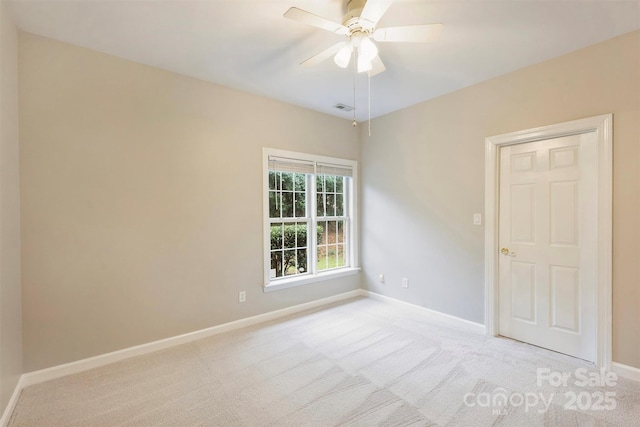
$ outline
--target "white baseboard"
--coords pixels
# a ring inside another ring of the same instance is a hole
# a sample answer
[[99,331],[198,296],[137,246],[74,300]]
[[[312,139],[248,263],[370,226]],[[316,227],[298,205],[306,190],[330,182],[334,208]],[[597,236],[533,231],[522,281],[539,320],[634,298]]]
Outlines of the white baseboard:
[[112,352],[48,368],[23,374],[23,387],[43,382],[64,376],[81,372],[133,357],[150,353],[215,335],[265,322],[346,299],[362,296],[362,289],[352,291],[274,311],[226,323],[197,331],[176,336]]
[[14,391],[0,419],[0,427],[7,427],[10,419],[17,403],[20,393],[25,386],[24,383],[24,375],[21,375],[14,389]]
[[618,375],[625,378],[636,381],[640,382],[640,369],[630,366],[615,362],[612,362],[612,371]]
[[413,309],[418,311],[425,315],[431,320],[468,332],[485,335],[486,331],[485,326],[481,324],[470,321],[454,316],[433,310],[417,305],[369,291],[363,290],[363,294],[373,299],[389,302]]

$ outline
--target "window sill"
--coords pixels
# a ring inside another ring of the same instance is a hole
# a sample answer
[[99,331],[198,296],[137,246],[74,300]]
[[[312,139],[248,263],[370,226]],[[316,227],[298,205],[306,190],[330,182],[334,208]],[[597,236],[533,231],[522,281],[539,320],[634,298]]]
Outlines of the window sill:
[[313,276],[308,276],[279,280],[275,282],[271,282],[263,287],[264,292],[269,292],[318,282],[325,281],[357,274],[360,272],[360,268],[345,268],[343,269],[318,274]]

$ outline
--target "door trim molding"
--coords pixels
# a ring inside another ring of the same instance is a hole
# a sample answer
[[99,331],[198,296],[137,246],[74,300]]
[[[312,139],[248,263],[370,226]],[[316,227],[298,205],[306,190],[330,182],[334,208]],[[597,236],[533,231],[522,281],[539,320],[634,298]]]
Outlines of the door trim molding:
[[559,137],[595,132],[597,141],[598,181],[598,225],[597,306],[597,338],[596,365],[610,370],[612,362],[612,141],[612,113],[599,116],[489,137],[485,138],[485,298],[485,318],[486,334],[494,336],[498,335],[499,308],[497,271],[498,253],[498,223],[499,155],[501,147]]

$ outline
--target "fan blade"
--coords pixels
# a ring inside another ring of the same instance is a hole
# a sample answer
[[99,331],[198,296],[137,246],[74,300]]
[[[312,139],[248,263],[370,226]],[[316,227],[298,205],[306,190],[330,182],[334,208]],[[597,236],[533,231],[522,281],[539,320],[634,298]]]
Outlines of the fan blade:
[[378,54],[372,61],[372,68],[369,72],[369,76],[372,77],[378,74],[383,72],[386,68],[380,58]]
[[327,19],[295,7],[292,7],[285,12],[284,17],[322,29],[333,32],[337,34],[346,35],[348,31],[347,27]]
[[420,25],[399,27],[381,28],[375,31],[373,35],[374,40],[381,42],[427,42],[435,40],[439,35],[442,28],[442,24],[426,24]]
[[343,46],[348,45],[348,42],[340,42],[315,55],[301,63],[300,62],[300,66],[309,67],[317,65],[332,56],[336,54]]
[[371,27],[375,27],[375,26],[393,2],[392,0],[367,0],[360,17],[361,20],[365,20],[372,24]]

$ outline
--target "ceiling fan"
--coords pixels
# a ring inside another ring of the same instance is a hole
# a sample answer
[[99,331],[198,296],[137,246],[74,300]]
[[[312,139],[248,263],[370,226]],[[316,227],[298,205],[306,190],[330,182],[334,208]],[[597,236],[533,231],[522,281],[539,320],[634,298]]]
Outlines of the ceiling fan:
[[348,0],[346,6],[346,12],[341,24],[292,6],[284,15],[284,17],[335,33],[347,37],[348,41],[342,41],[315,55],[300,64],[305,67],[314,66],[333,56],[336,64],[343,69],[349,65],[352,56],[357,52],[357,72],[369,72],[370,77],[384,71],[385,67],[378,54],[378,49],[371,39],[377,42],[427,42],[435,39],[442,28],[442,24],[429,24],[383,28],[377,28],[377,24],[394,0]]

